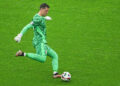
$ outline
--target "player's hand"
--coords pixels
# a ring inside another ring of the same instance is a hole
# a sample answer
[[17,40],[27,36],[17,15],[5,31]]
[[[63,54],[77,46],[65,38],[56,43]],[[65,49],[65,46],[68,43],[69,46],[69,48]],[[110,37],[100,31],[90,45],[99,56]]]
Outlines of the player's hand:
[[19,43],[21,41],[22,35],[23,34],[18,34],[14,39],[15,41]]
[[46,16],[45,19],[47,20],[51,20],[53,19],[49,16]]

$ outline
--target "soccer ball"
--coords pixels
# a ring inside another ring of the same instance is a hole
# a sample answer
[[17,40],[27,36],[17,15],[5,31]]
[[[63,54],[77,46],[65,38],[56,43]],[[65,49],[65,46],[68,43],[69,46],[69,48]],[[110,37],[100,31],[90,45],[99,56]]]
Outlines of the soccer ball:
[[64,81],[70,81],[71,77],[71,74],[69,72],[65,72],[61,75],[61,79]]

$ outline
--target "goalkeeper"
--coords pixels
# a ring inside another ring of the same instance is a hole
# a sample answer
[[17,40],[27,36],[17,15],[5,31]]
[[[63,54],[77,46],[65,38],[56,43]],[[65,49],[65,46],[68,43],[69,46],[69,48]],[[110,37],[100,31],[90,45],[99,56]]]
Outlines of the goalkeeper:
[[34,34],[33,41],[33,45],[36,50],[36,54],[34,53],[26,53],[20,50],[16,53],[16,56],[25,56],[27,57],[43,63],[44,62],[46,61],[46,57],[49,56],[52,58],[53,75],[53,78],[59,78],[62,76],[58,74],[58,56],[56,52],[47,45],[46,36],[46,26],[45,22],[46,20],[50,20],[52,19],[48,16],[46,16],[48,12],[49,8],[49,7],[50,6],[45,3],[44,3],[40,5],[40,10],[33,18],[31,23],[25,26],[22,30],[14,39],[15,41],[19,43],[20,42],[22,37],[28,29],[33,28]]

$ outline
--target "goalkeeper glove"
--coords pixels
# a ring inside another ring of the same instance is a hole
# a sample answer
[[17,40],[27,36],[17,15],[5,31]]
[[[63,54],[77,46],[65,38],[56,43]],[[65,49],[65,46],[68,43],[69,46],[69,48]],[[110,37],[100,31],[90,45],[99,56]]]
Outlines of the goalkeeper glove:
[[47,20],[51,20],[53,19],[49,16],[43,17]]
[[15,41],[19,43],[21,41],[22,35],[23,34],[18,34],[14,39]]

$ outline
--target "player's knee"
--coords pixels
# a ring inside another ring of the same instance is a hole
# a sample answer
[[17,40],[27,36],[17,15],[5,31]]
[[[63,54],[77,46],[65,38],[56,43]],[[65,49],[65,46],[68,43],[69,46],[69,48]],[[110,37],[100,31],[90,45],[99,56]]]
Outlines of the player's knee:
[[58,59],[58,55],[57,52],[54,56],[55,59]]
[[46,60],[46,56],[43,56],[39,58],[39,62],[44,63]]
[[40,62],[44,63],[46,60],[47,59],[44,59]]
[[40,60],[42,59],[39,59],[39,62],[43,63],[47,60],[44,59]]

